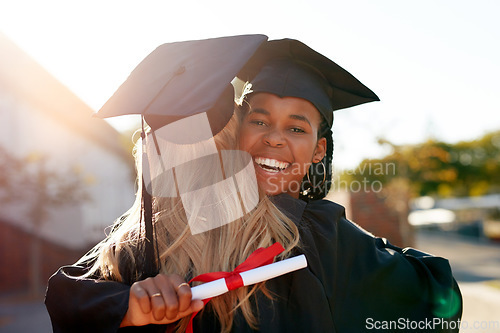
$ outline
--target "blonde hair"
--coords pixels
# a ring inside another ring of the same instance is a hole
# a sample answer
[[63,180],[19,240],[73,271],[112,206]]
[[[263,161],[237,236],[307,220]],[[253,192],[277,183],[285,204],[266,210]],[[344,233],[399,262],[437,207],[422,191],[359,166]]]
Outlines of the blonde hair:
[[[288,257],[293,249],[299,245],[299,234],[297,226],[278,209],[267,196],[260,194],[257,206],[250,212],[232,222],[211,230],[193,235],[190,230],[185,210],[180,198],[176,197],[169,198],[155,197],[153,201],[153,209],[160,273],[167,274],[178,274],[187,280],[199,274],[217,271],[231,271],[259,247],[267,247],[278,241],[285,249],[280,258]],[[138,193],[134,204],[115,224],[109,236],[78,262],[93,263],[87,275],[96,275],[104,279],[132,283],[138,279],[138,275],[129,273],[138,271],[123,265],[140,266],[140,254],[136,253],[145,231],[140,228],[141,214],[141,143],[137,142],[135,150],[136,164],[138,175]],[[250,287],[243,287],[212,299],[207,307],[212,309],[220,323],[222,332],[230,332],[235,312],[240,310],[250,327],[257,328],[258,321],[250,302],[258,290],[268,297],[273,298],[263,283]],[[229,124],[214,138],[218,151],[236,149],[238,121],[234,115]],[[179,321],[177,328],[179,332],[185,330],[190,317],[186,317]],[[190,173],[191,181],[195,181],[196,175]]]

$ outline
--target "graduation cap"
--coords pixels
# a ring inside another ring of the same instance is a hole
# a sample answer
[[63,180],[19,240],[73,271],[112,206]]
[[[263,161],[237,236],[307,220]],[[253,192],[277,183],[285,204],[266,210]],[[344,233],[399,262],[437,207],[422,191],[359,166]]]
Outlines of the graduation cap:
[[230,83],[262,43],[267,40],[267,36],[261,35],[242,35],[209,39],[169,43],[161,45],[145,58],[133,71],[127,79],[98,112],[97,116],[102,118],[132,114],[142,114],[149,125],[154,130],[180,119],[200,113],[207,112],[213,134],[219,132],[225,125],[230,118],[234,110],[234,90]]
[[[313,103],[331,126],[333,119],[332,111],[379,99],[375,94],[335,63],[298,41],[287,39],[267,42],[267,35],[243,35],[236,36],[162,44],[150,54],[137,66],[126,80],[98,112],[96,116],[102,118],[131,114],[141,114],[143,121],[142,137],[145,142],[144,120],[151,126],[154,139],[154,132],[196,115],[206,114],[213,135],[217,134],[228,122],[234,112],[234,89],[230,83],[235,77],[252,82],[252,92],[266,91],[282,96],[293,96],[306,99]],[[142,176],[142,209],[145,228],[145,255],[141,278],[155,275],[157,271],[153,232],[152,213],[152,198]],[[143,161],[148,159],[143,154]]]
[[280,40],[273,40],[263,44],[239,75],[244,80],[251,81],[251,89],[253,93],[262,92],[267,92],[283,97],[298,97],[310,101],[319,111],[331,127],[333,120],[333,111],[346,108],[365,103],[380,100],[375,94],[352,75],[334,62],[301,42],[293,39],[282,39]]

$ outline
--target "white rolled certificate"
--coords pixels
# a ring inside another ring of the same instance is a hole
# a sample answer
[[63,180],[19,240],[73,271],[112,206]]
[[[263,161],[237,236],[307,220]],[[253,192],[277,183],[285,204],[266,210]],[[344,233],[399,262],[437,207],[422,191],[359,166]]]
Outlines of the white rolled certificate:
[[[240,273],[244,286],[247,286],[271,279],[302,268],[307,267],[307,261],[305,255],[300,255],[295,257],[290,258],[277,262]],[[192,300],[201,300],[217,296],[225,293],[229,291],[224,278],[222,278],[196,286],[191,288],[192,296]]]

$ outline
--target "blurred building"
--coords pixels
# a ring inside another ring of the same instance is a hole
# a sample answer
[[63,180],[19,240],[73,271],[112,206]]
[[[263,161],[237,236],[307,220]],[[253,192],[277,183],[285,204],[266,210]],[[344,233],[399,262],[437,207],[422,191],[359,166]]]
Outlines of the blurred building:
[[[0,203],[0,292],[26,288],[30,280],[30,264],[33,260],[33,250],[38,251],[40,256],[40,278],[43,284],[59,265],[71,263],[104,237],[104,229],[132,205],[134,198],[134,174],[132,158],[120,142],[119,133],[102,120],[91,117],[93,111],[67,88],[54,78],[31,58],[0,33],[0,147],[22,160],[36,173],[37,169],[63,179],[75,179],[79,185],[77,189],[68,189],[68,193],[78,191],[81,199],[55,204],[37,200],[41,195],[36,193],[23,193],[23,187],[19,187],[20,196]],[[37,207],[43,214],[37,214],[36,205],[41,203],[44,207]],[[46,190],[58,186],[57,182],[47,186]],[[33,239],[37,240],[37,247],[33,249]]]

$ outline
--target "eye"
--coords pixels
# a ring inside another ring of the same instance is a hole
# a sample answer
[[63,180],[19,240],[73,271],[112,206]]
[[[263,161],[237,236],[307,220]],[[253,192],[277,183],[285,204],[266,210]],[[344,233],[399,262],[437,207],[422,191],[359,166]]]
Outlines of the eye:
[[258,120],[251,120],[250,123],[254,125],[260,126],[264,126],[266,125],[264,121]]
[[293,133],[304,133],[306,132],[302,129],[298,127],[294,127],[290,129]]

